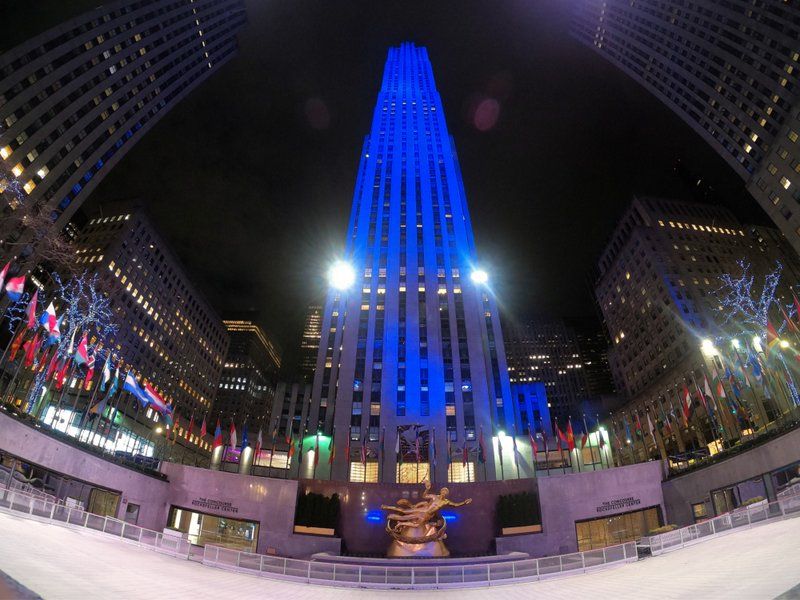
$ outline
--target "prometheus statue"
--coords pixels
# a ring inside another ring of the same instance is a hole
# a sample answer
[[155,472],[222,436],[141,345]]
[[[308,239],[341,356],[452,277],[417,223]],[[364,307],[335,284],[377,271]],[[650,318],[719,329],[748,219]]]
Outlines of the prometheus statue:
[[388,557],[447,557],[450,553],[443,541],[447,536],[445,532],[446,522],[439,511],[446,506],[458,507],[471,503],[471,498],[460,502],[454,502],[447,498],[449,491],[446,487],[440,489],[438,494],[432,493],[430,481],[424,480],[425,490],[422,495],[422,501],[413,504],[406,499],[397,500],[396,506],[382,505],[381,508],[393,512],[387,517],[386,530],[393,540],[387,551]]

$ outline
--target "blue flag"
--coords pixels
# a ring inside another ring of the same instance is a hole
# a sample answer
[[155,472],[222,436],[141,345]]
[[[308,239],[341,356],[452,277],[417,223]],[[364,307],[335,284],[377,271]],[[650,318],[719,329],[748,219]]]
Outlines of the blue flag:
[[243,428],[241,444],[241,449],[243,452],[245,448],[248,447],[248,435],[246,421],[243,427]]

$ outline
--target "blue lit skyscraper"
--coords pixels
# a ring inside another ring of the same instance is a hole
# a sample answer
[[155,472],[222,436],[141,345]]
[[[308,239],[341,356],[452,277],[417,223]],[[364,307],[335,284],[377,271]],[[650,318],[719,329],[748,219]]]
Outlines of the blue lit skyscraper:
[[[434,464],[432,479],[439,482],[501,477],[492,449],[500,432],[511,432],[514,419],[500,325],[490,281],[479,267],[461,174],[426,50],[409,43],[389,51],[370,133],[363,143],[347,237],[345,259],[355,270],[355,281],[345,289],[331,291],[326,301],[308,425],[310,436],[316,431],[335,437],[332,479],[364,481],[420,481]],[[486,467],[478,460],[482,432],[486,453]],[[324,459],[316,472],[317,477],[329,475]],[[469,453],[465,467],[463,457],[465,444]]]

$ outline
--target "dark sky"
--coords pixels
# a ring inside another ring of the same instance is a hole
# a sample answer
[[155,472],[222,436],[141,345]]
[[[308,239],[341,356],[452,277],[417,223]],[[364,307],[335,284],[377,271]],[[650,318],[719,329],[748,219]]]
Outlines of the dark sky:
[[[89,201],[141,198],[198,286],[220,313],[254,309],[287,350],[298,343],[305,304],[322,294],[326,264],[342,249],[362,138],[368,131],[387,48],[407,39],[428,47],[448,123],[460,158],[481,260],[488,265],[502,304],[513,314],[590,315],[596,311],[588,286],[592,268],[617,218],[634,193],[660,195],[687,193],[671,170],[676,158],[705,177],[741,219],[764,221],[738,178],[706,144],[654,97],[598,56],[569,37],[565,0],[510,2],[267,2],[251,0],[239,55],[181,103],[138,143],[97,189]],[[501,109],[495,126],[484,132],[475,127],[471,107],[484,96],[496,99]]]

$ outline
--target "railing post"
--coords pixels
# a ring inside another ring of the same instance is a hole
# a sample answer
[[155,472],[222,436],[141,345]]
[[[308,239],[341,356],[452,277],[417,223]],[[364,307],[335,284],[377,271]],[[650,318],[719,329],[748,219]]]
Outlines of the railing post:
[[[516,579],[515,568],[515,562],[512,562],[512,579]],[[437,569],[437,585],[438,583],[438,567]]]
[[49,519],[52,521],[54,517],[55,507],[56,509],[56,504],[54,503],[52,503],[50,515]]
[[586,568],[585,561],[585,553],[583,552],[581,552],[582,564],[582,568],[585,573]]
[[287,565],[287,560],[285,557],[284,559],[283,574],[286,575]]
[[85,511],[85,516],[84,523],[83,527],[86,528],[88,527],[88,518],[90,513],[86,512]]
[[487,571],[487,582],[489,582],[490,584],[491,580],[490,565],[488,564],[486,565]]
[[537,579],[540,579],[540,572],[539,563],[539,559],[536,559],[536,575]]
[[240,567],[241,551],[238,551],[237,554],[237,559],[236,564],[237,568],[241,568]]
[[606,564],[607,560],[606,554],[606,550],[604,546],[602,549],[603,557],[603,564]]
[[311,564],[312,563],[308,562],[307,567],[307,580],[310,584],[310,578]]
[[712,519],[711,522],[712,535],[714,535],[716,534],[715,521],[716,520]]
[[748,527],[749,528],[751,528],[752,524],[750,512],[749,508],[747,511]]
[[415,584],[415,571],[414,567],[411,567],[411,586],[413,587]]
[[71,512],[72,508],[68,508],[67,511],[68,511],[67,514],[66,523],[68,526],[70,522]]
[[[333,566],[333,581],[336,581],[336,564],[334,561]],[[310,561],[309,563],[309,569],[310,567]]]
[[560,569],[559,572],[562,573],[563,573],[563,555],[559,555],[559,565]]
[[465,583],[465,568],[463,565],[461,569],[462,575],[462,583]]
[[265,555],[262,554],[260,557],[259,564],[259,572],[263,572],[263,566]]
[[362,583],[362,566],[359,566],[358,573],[358,579],[359,583]]

